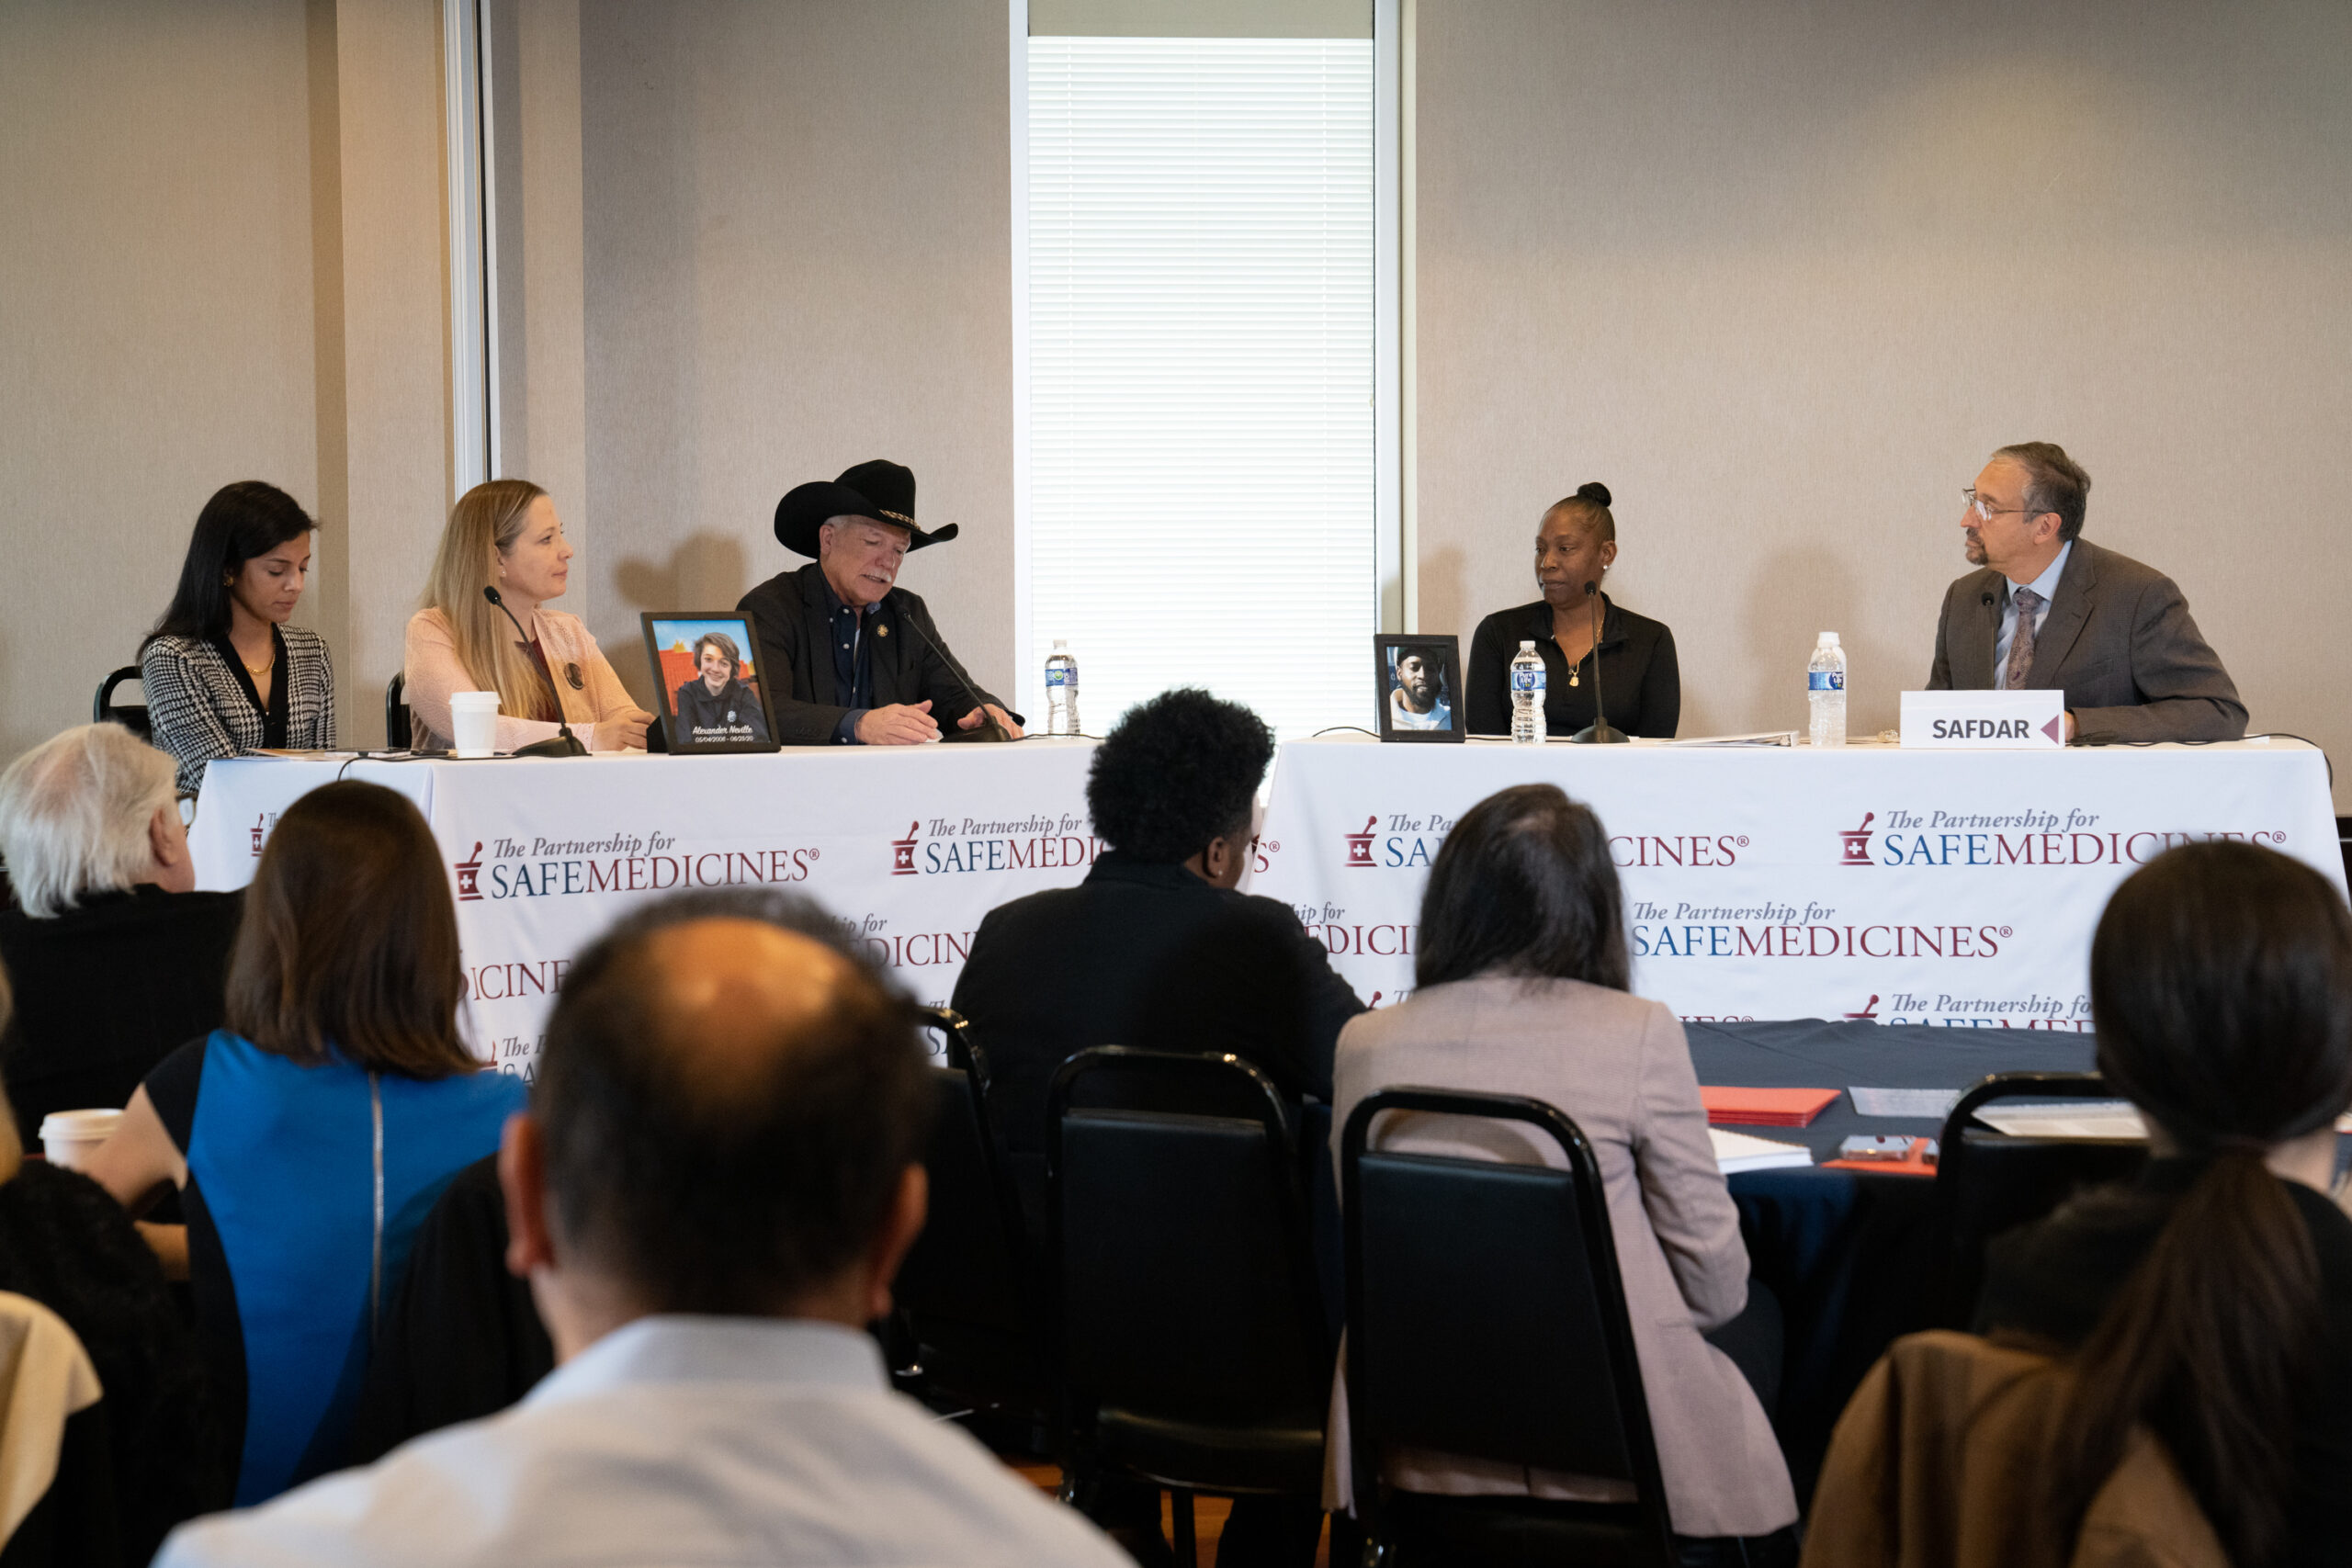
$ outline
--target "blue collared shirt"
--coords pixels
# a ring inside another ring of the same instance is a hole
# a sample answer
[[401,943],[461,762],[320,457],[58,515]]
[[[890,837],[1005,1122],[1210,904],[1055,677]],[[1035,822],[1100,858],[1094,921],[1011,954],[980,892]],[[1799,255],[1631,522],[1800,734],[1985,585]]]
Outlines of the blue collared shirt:
[[857,744],[856,725],[876,705],[869,629],[879,623],[882,606],[878,604],[861,610],[843,600],[820,573],[829,612],[829,630],[839,698],[849,710],[837,724],[832,737],[838,744]]
[[[2037,637],[2048,619],[2056,591],[2072,549],[2072,540],[2063,545],[2059,553],[2039,577],[2026,586],[2041,598],[2035,613],[2034,630]],[[1994,685],[1996,690],[2004,685],[2010,648],[2014,637],[2017,618],[2016,584],[2005,584],[2000,626],[1996,645],[1994,665]]]
[[164,1568],[237,1564],[242,1568],[391,1568],[429,1562],[446,1568],[606,1568],[618,1563],[744,1563],[833,1568],[842,1563],[964,1564],[994,1568],[1133,1568],[1132,1561],[1084,1519],[1012,1472],[965,1432],[890,1389],[877,1349],[864,1333],[812,1321],[673,1315],[639,1319],[594,1342],[504,1413],[420,1437],[374,1465],[338,1472],[259,1507],[183,1525],[156,1560]]

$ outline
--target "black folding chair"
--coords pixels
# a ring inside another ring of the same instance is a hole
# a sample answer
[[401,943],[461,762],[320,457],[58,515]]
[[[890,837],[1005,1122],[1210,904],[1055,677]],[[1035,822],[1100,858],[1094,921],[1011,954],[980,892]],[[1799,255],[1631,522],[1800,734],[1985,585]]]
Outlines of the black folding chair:
[[[1437,1563],[1670,1565],[1676,1562],[1667,1504],[1600,1177],[1588,1140],[1566,1114],[1534,1099],[1399,1087],[1359,1102],[1341,1132],[1341,1176],[1347,1268],[1346,1384],[1356,1515],[1365,1522],[1374,1561]],[[1620,1505],[1406,1493],[1381,1476],[1380,1454],[1399,1446],[1624,1482],[1635,1501]],[[1367,1147],[1374,1120],[1397,1111],[1523,1122],[1561,1148],[1566,1169],[1383,1151]]]
[[1978,1110],[2002,1100],[2097,1100],[2113,1098],[2102,1077],[2095,1073],[2012,1072],[1989,1076],[1965,1092],[1947,1119],[1940,1140],[1936,1197],[1946,1240],[1945,1276],[1937,1325],[1965,1330],[1972,1326],[1984,1277],[1986,1245],[1995,1235],[2045,1216],[2081,1188],[2132,1179],[2147,1158],[2147,1145],[2080,1138],[2011,1136],[1973,1122]]
[[141,668],[135,665],[119,668],[108,674],[96,689],[93,708],[93,723],[113,722],[120,724],[142,739],[152,741],[153,732],[149,710],[144,702],[134,704],[114,702],[114,693],[122,684],[141,682]]
[[1080,1496],[1097,1479],[1135,1478],[1173,1493],[1177,1561],[1193,1560],[1193,1495],[1293,1497],[1318,1507],[1333,1355],[1315,1282],[1306,1208],[1289,1116],[1275,1085],[1238,1056],[1140,1051],[1111,1045],[1078,1053],[1060,1066],[1050,1088],[1046,1174],[1055,1323],[1065,1416],[1065,1462]]
[[947,1009],[925,1009],[922,1022],[945,1036],[947,1064],[930,1070],[939,1110],[926,1159],[930,1195],[929,1218],[900,1269],[896,1287],[895,1376],[900,1387],[944,1413],[958,1415],[998,1450],[1041,1456],[1049,1450],[1055,1407],[1034,1260],[1023,1235],[1018,1200],[987,1121],[987,1059],[961,1016]]
[[385,698],[386,745],[389,750],[404,750],[411,748],[413,732],[413,718],[404,698],[404,671],[394,675],[388,684]]

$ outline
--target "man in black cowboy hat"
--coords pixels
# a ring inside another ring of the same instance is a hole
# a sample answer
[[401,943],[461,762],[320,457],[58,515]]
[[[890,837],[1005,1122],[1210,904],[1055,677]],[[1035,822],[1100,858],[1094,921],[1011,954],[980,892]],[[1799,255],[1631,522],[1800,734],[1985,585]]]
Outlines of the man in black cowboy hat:
[[926,533],[914,521],[915,478],[908,468],[880,459],[854,466],[834,481],[804,483],[784,495],[776,510],[774,528],[780,544],[816,561],[751,589],[736,606],[755,617],[761,659],[781,744],[908,744],[937,739],[944,726],[981,738],[991,718],[1006,738],[1021,737],[1020,718],[974,683],[944,645],[922,599],[893,584],[906,553],[957,536],[956,524]]

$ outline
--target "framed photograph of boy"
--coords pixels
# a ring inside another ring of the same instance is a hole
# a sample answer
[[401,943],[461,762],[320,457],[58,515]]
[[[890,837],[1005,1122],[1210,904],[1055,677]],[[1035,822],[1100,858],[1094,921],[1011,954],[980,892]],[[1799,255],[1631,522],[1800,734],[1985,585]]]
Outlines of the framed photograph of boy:
[[1461,742],[1464,738],[1464,718],[1460,703],[1461,673],[1458,640],[1455,637],[1381,634],[1374,637],[1378,736],[1384,741],[1418,742]]
[[680,755],[769,752],[779,750],[765,693],[755,667],[757,642],[751,616],[741,612],[643,612],[641,620],[655,685],[661,695],[660,716],[670,752]]

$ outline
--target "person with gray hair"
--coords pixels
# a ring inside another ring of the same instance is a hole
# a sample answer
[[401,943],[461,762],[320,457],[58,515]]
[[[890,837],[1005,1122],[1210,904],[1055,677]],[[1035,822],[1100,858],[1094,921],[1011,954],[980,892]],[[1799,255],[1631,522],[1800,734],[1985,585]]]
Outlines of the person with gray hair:
[[5,857],[14,899],[0,914],[0,953],[17,985],[17,1016],[0,1040],[0,1066],[24,1135],[29,1142],[51,1110],[121,1108],[149,1071],[174,1047],[220,1024],[227,963],[242,914],[243,894],[196,891],[196,876],[176,801],[174,759],[113,723],[69,728],[19,757],[0,774],[0,855]]

